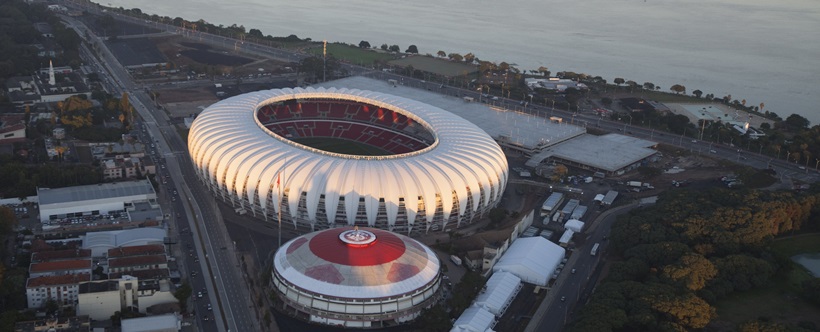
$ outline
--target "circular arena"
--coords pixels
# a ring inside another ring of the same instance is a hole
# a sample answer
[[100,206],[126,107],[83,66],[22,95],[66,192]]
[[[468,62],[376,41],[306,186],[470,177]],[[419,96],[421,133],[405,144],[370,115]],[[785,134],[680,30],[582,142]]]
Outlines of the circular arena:
[[358,225],[409,233],[434,231],[463,226],[488,213],[500,200],[508,179],[508,166],[502,150],[494,140],[477,126],[447,111],[413,100],[371,91],[330,88],[296,88],[259,91],[230,98],[208,107],[195,119],[188,136],[189,152],[199,177],[213,193],[234,205],[238,212],[245,211],[267,220],[276,220],[281,213],[282,222],[317,229]]
[[423,309],[434,305],[440,298],[440,262],[432,250],[415,240],[405,236],[372,228],[363,229],[342,227],[310,233],[296,238],[286,243],[275,253],[271,283],[277,294],[277,309],[305,321],[345,327],[372,328],[393,326],[415,319]]

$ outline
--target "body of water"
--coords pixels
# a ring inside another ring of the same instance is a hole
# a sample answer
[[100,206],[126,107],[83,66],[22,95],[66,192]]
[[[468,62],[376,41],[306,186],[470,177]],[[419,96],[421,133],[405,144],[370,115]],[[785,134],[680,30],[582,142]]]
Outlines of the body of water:
[[820,123],[820,10],[820,0],[514,0],[508,1],[486,0],[349,0],[344,2],[321,0],[241,0],[227,1],[205,0],[116,0],[101,4],[140,9],[147,13],[227,25],[236,24],[259,29],[266,35],[283,36],[294,34],[300,37],[357,44],[364,39],[374,46],[398,44],[404,51],[410,44],[416,45],[421,53],[474,53],[479,59],[516,64],[522,71],[547,66],[552,72],[571,71],[603,77],[611,82],[616,76],[642,83],[651,81],[666,91],[672,84],[683,84],[689,93],[696,89],[719,96],[729,95],[750,105],[765,103],[765,109],[784,117],[793,113],[803,115],[814,124]]
[[802,254],[791,257],[793,261],[801,265],[811,272],[811,274],[820,279],[820,253],[810,253],[808,254]]

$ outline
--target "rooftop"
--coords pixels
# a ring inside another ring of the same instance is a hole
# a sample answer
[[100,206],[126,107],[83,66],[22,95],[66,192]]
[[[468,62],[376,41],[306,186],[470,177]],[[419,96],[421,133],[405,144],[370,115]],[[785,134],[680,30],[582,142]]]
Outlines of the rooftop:
[[55,276],[44,276],[32,278],[29,278],[27,282],[27,288],[31,288],[47,286],[68,285],[72,284],[76,284],[82,282],[91,280],[91,273],[82,273],[80,274],[71,274]]
[[127,247],[123,247],[113,248],[108,250],[108,257],[111,258],[133,256],[156,255],[161,254],[165,254],[165,246],[161,244],[151,244],[147,245],[143,245]]
[[115,291],[119,289],[119,280],[109,280],[89,282],[83,283],[79,285],[79,294],[95,293],[102,292]]
[[131,276],[136,278],[139,280],[162,279],[166,278],[170,276],[169,269],[147,269],[143,270],[132,271],[113,273],[109,273],[109,278],[114,279],[120,278],[124,276]]
[[650,148],[658,143],[618,134],[608,134],[603,136],[583,135],[574,139],[546,149],[530,158],[526,165],[533,167],[544,160],[554,157],[612,172],[616,171],[655,154],[656,150]]
[[173,314],[167,314],[165,315],[152,316],[137,318],[123,319],[121,325],[121,332],[144,332],[160,330],[179,329],[180,319]]
[[113,198],[141,195],[147,195],[154,194],[154,190],[151,184],[148,180],[108,183],[52,189],[46,188],[38,188],[38,194],[40,205],[49,204],[54,204]]
[[46,262],[36,263],[32,263],[30,267],[30,272],[34,273],[38,273],[56,271],[74,270],[83,269],[91,269],[92,263],[91,259],[79,259],[77,260],[69,260]]
[[142,256],[136,256],[116,258],[110,258],[108,261],[109,268],[136,266],[152,265],[157,264],[163,264],[167,263],[167,257],[163,254],[158,255]]
[[298,237],[284,245],[275,253],[274,266],[275,272],[299,288],[327,296],[358,299],[362,298],[375,299],[413,292],[428,285],[438,277],[440,263],[433,251],[417,241],[405,236],[387,231],[370,228],[355,230],[345,226],[311,233]]
[[70,249],[50,251],[36,252],[32,254],[32,262],[45,262],[52,261],[73,259],[84,258],[91,258],[91,250],[83,249]]

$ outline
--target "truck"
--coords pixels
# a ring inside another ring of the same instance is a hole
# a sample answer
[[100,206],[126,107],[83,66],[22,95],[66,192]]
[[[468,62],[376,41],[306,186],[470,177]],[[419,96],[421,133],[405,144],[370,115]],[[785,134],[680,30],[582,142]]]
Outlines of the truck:
[[628,184],[626,185],[633,187],[642,187],[642,182],[636,181],[630,181],[626,183]]
[[559,205],[563,202],[564,198],[563,193],[555,192],[548,197],[546,201],[542,204],[541,213],[540,213],[542,217],[551,217],[556,210]]
[[597,254],[599,247],[600,244],[599,243],[595,243],[591,250],[590,254],[593,256],[595,256]]
[[580,201],[577,199],[570,199],[561,211],[562,217],[562,221],[565,219],[570,217],[575,209],[580,205]]
[[451,261],[455,264],[459,266],[462,264],[462,259],[455,255],[451,255],[450,258]]

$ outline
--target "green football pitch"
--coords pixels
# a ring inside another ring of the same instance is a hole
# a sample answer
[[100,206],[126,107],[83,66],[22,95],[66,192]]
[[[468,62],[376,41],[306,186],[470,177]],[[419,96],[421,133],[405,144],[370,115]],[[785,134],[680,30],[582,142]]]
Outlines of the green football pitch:
[[292,141],[314,148],[334,153],[355,155],[374,156],[392,155],[389,152],[380,148],[362,143],[347,140],[330,138],[316,137],[306,137],[293,139]]

